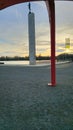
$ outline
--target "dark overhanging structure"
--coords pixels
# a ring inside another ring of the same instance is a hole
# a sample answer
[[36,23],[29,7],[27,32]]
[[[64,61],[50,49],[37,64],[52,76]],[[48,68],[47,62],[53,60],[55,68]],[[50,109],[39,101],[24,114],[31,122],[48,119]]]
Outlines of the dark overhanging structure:
[[[56,86],[56,73],[55,58],[55,0],[43,0],[44,1],[45,1],[48,12],[49,17],[50,21],[50,32],[51,46],[51,83],[47,85]],[[33,1],[33,2],[38,0],[1,0],[0,1],[0,10],[4,9],[10,6],[21,3]],[[40,2],[41,0],[39,0]]]

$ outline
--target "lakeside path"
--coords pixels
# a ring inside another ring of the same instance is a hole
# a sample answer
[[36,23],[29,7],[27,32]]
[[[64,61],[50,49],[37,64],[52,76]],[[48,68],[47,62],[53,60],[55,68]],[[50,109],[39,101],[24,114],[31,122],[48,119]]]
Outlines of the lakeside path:
[[0,68],[0,130],[73,130],[73,63],[68,63],[66,64],[56,65],[57,73],[57,86],[55,87],[50,87],[47,85],[50,81],[50,66],[40,66],[36,67],[20,66],[9,66],[1,65]]

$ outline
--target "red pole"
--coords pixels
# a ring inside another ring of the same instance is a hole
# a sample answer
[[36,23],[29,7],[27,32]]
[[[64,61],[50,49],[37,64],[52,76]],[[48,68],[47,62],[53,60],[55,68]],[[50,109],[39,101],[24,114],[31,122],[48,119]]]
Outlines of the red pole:
[[54,0],[48,0],[49,6],[49,11],[50,23],[50,27],[51,41],[51,84],[49,84],[47,85],[56,86],[56,72],[55,59],[55,5]]

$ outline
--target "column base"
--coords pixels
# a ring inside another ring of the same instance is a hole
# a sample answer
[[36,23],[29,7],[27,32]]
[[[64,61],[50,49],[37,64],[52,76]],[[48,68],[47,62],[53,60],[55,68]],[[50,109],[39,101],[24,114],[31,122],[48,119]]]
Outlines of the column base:
[[29,65],[36,65],[36,61],[29,61]]
[[55,87],[56,87],[56,84],[48,83],[48,86]]

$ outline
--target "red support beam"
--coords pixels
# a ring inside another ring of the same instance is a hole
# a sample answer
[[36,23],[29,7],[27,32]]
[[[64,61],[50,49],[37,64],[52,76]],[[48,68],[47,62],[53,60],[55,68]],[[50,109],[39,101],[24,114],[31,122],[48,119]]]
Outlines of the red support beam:
[[48,10],[50,22],[50,30],[51,44],[51,83],[47,85],[56,86],[56,71],[55,58],[55,5],[54,0],[49,0],[46,2],[48,6]]

